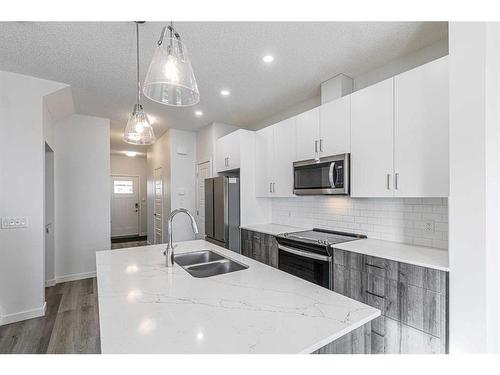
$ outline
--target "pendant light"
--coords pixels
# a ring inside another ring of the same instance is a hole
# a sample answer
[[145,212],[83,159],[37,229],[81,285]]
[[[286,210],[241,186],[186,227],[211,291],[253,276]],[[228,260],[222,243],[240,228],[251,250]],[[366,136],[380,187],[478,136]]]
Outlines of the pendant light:
[[197,104],[200,99],[200,95],[187,50],[178,33],[173,27],[172,21],[169,26],[165,26],[162,31],[151,63],[146,76],[143,87],[143,92],[146,97],[156,102],[167,105],[174,106],[191,106]]
[[137,79],[137,102],[134,107],[133,111],[127,123],[124,133],[123,140],[127,143],[138,145],[151,145],[156,141],[153,129],[145,112],[140,102],[141,96],[139,72],[139,24],[145,22],[136,22],[136,33],[137,53],[136,57]]

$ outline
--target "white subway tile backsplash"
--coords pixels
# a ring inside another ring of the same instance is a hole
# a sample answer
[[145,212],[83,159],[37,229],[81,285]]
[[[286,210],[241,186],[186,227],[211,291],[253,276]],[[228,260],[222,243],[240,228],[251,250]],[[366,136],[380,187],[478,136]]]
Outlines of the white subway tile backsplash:
[[303,227],[317,227],[334,230],[347,231],[364,234],[371,238],[402,242],[418,245],[442,248],[448,248],[448,206],[446,198],[356,198],[332,196],[315,196],[311,197],[279,198],[272,199],[272,222],[277,224],[292,225]]

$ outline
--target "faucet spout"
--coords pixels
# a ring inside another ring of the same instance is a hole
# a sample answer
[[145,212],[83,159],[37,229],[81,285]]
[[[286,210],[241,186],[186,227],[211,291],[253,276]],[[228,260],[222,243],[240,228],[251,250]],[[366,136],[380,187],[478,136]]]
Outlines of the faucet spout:
[[188,210],[183,208],[179,208],[172,211],[169,216],[167,222],[168,240],[166,249],[164,253],[166,257],[166,267],[173,267],[174,263],[174,256],[173,233],[172,226],[173,218],[179,213],[183,213],[187,215],[190,219],[192,228],[194,233],[197,234],[199,233],[196,221],[193,215]]

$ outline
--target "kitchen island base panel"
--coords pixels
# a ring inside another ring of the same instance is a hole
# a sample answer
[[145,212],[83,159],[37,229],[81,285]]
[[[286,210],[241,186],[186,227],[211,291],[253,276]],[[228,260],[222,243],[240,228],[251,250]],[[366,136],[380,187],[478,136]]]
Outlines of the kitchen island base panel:
[[312,354],[371,354],[371,347],[372,343],[371,332],[372,330],[370,322],[354,330],[340,338],[332,342],[313,352]]

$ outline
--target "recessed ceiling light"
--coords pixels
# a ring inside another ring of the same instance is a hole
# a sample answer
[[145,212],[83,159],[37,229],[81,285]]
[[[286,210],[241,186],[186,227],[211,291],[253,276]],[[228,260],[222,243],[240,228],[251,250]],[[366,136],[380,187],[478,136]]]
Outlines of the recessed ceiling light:
[[224,90],[221,90],[220,94],[223,96],[228,96],[230,95],[230,91],[226,89],[222,89]]
[[266,63],[270,63],[274,61],[274,57],[271,55],[266,55],[261,59]]
[[199,110],[195,111],[195,115],[198,117],[201,117],[203,114],[203,112]]
[[125,153],[127,155],[125,156],[131,157],[135,157],[137,154],[137,152],[134,152],[130,151]]

